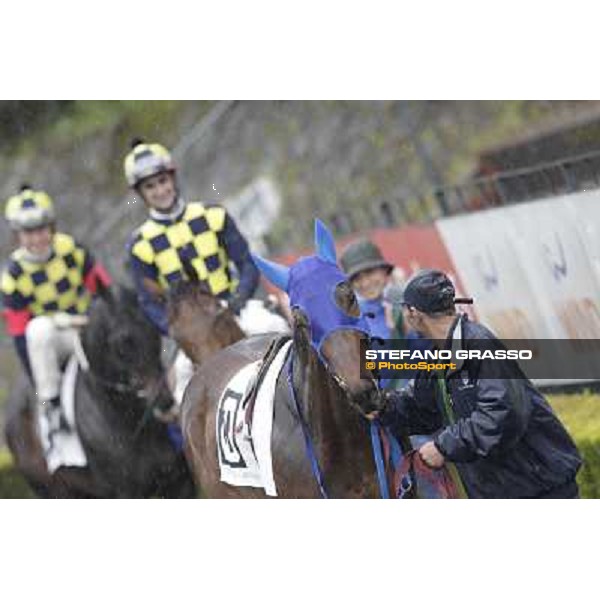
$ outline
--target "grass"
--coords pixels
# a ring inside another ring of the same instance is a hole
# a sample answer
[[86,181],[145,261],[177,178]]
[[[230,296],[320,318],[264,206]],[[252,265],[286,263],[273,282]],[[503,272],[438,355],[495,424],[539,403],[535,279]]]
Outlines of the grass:
[[0,450],[0,499],[26,499],[35,497],[23,478],[14,467],[10,453],[6,449]]
[[[578,480],[582,498],[600,498],[600,394],[593,394],[589,392],[578,394],[548,396],[549,401],[575,440],[580,451],[584,458],[584,464],[578,476]],[[12,498],[21,499],[34,497],[24,480],[15,469],[9,451],[4,449],[0,451],[0,498]]]
[[578,481],[582,498],[600,498],[600,394],[593,394],[589,392],[575,395],[560,395],[549,397],[552,405],[566,427],[573,437],[584,459],[583,465],[578,475]]

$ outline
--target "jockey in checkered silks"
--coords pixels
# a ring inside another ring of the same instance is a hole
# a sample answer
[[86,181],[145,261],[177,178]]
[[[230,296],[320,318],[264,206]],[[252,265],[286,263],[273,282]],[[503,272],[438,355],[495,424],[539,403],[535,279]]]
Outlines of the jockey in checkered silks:
[[2,273],[0,284],[4,318],[8,334],[13,338],[18,355],[35,388],[37,399],[48,418],[50,427],[55,429],[65,426],[59,399],[61,368],[75,349],[78,341],[77,327],[82,325],[93,295],[97,293],[99,286],[107,286],[111,283],[108,273],[93,257],[89,251],[69,235],[56,230],[54,204],[48,193],[23,185],[19,193],[8,200],[5,209],[5,217],[13,233],[18,246],[12,253]]
[[[212,294],[225,300],[236,315],[240,315],[247,301],[255,294],[259,281],[259,273],[250,256],[248,243],[232,218],[222,206],[185,201],[178,189],[175,166],[168,150],[161,145],[136,139],[124,163],[125,176],[131,188],[144,202],[149,212],[149,218],[134,231],[128,244],[131,272],[143,311],[164,336],[169,335],[165,299],[166,293],[176,282],[187,277],[186,270],[191,265],[200,280],[207,284]],[[185,388],[193,372],[192,364],[180,349],[174,363],[175,379],[174,395],[177,405],[181,403]],[[239,279],[232,273],[231,262],[235,267]]]

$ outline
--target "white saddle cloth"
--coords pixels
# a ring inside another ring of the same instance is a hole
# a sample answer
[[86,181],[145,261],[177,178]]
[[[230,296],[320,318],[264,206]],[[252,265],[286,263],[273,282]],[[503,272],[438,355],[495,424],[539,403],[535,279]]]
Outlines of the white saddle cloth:
[[261,384],[254,403],[254,409],[250,430],[246,417],[249,399],[247,393],[258,372],[261,361],[250,363],[238,372],[227,384],[219,401],[216,420],[217,450],[222,481],[235,486],[262,488],[268,496],[277,496],[273,473],[271,446],[271,439],[274,411],[274,396],[276,383],[292,343],[291,339],[279,351],[273,360]]

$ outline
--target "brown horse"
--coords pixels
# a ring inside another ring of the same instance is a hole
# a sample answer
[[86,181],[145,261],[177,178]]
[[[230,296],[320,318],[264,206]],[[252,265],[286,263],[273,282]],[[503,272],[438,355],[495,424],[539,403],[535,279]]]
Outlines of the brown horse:
[[212,294],[206,283],[192,277],[176,283],[168,297],[168,311],[169,331],[171,336],[178,345],[195,365],[200,365],[211,355],[245,337],[233,313],[229,310],[224,302]]
[[[381,399],[374,379],[361,379],[359,371],[360,341],[368,335],[368,326],[362,317],[352,288],[337,266],[333,239],[325,227],[317,221],[316,234],[317,256],[300,259],[290,270],[254,257],[264,275],[289,294],[293,317],[293,342],[286,366],[279,374],[275,391],[271,445],[274,481],[279,498],[316,498],[322,496],[316,474],[319,470],[328,497],[349,498],[379,497],[376,470],[372,454],[367,420],[363,416],[380,407]],[[182,411],[182,425],[186,454],[197,484],[209,498],[266,498],[261,488],[235,487],[221,481],[218,458],[217,415],[219,400],[232,377],[248,364],[261,359],[274,339],[272,334],[245,339],[207,358],[197,370],[186,391]],[[304,418],[319,468],[311,468],[301,422]]]

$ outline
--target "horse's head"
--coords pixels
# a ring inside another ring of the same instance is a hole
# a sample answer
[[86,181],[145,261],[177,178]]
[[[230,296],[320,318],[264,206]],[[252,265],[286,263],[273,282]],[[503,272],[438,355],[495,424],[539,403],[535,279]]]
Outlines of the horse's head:
[[361,312],[352,286],[337,265],[335,245],[332,235],[322,222],[316,219],[315,226],[316,255],[302,258],[289,268],[254,256],[254,260],[261,271],[273,284],[288,293],[294,321],[294,331],[310,344],[332,376],[348,395],[351,401],[366,413],[379,408],[380,398],[375,378],[362,379],[360,375],[360,340],[369,337],[369,326]]
[[245,337],[232,311],[228,309],[226,303],[212,294],[207,284],[193,276],[181,280],[172,287],[168,296],[167,312],[171,337],[176,341],[178,345],[194,363],[201,364],[204,358],[223,348]]
[[82,335],[82,340],[90,365],[91,373],[110,394],[116,392],[126,395],[135,395],[162,404],[168,401],[163,397],[167,392],[164,383],[164,372],[161,361],[161,346],[160,335],[143,314],[138,304],[136,295],[132,290],[122,287],[104,290],[99,300],[95,302],[90,312],[89,322]]

